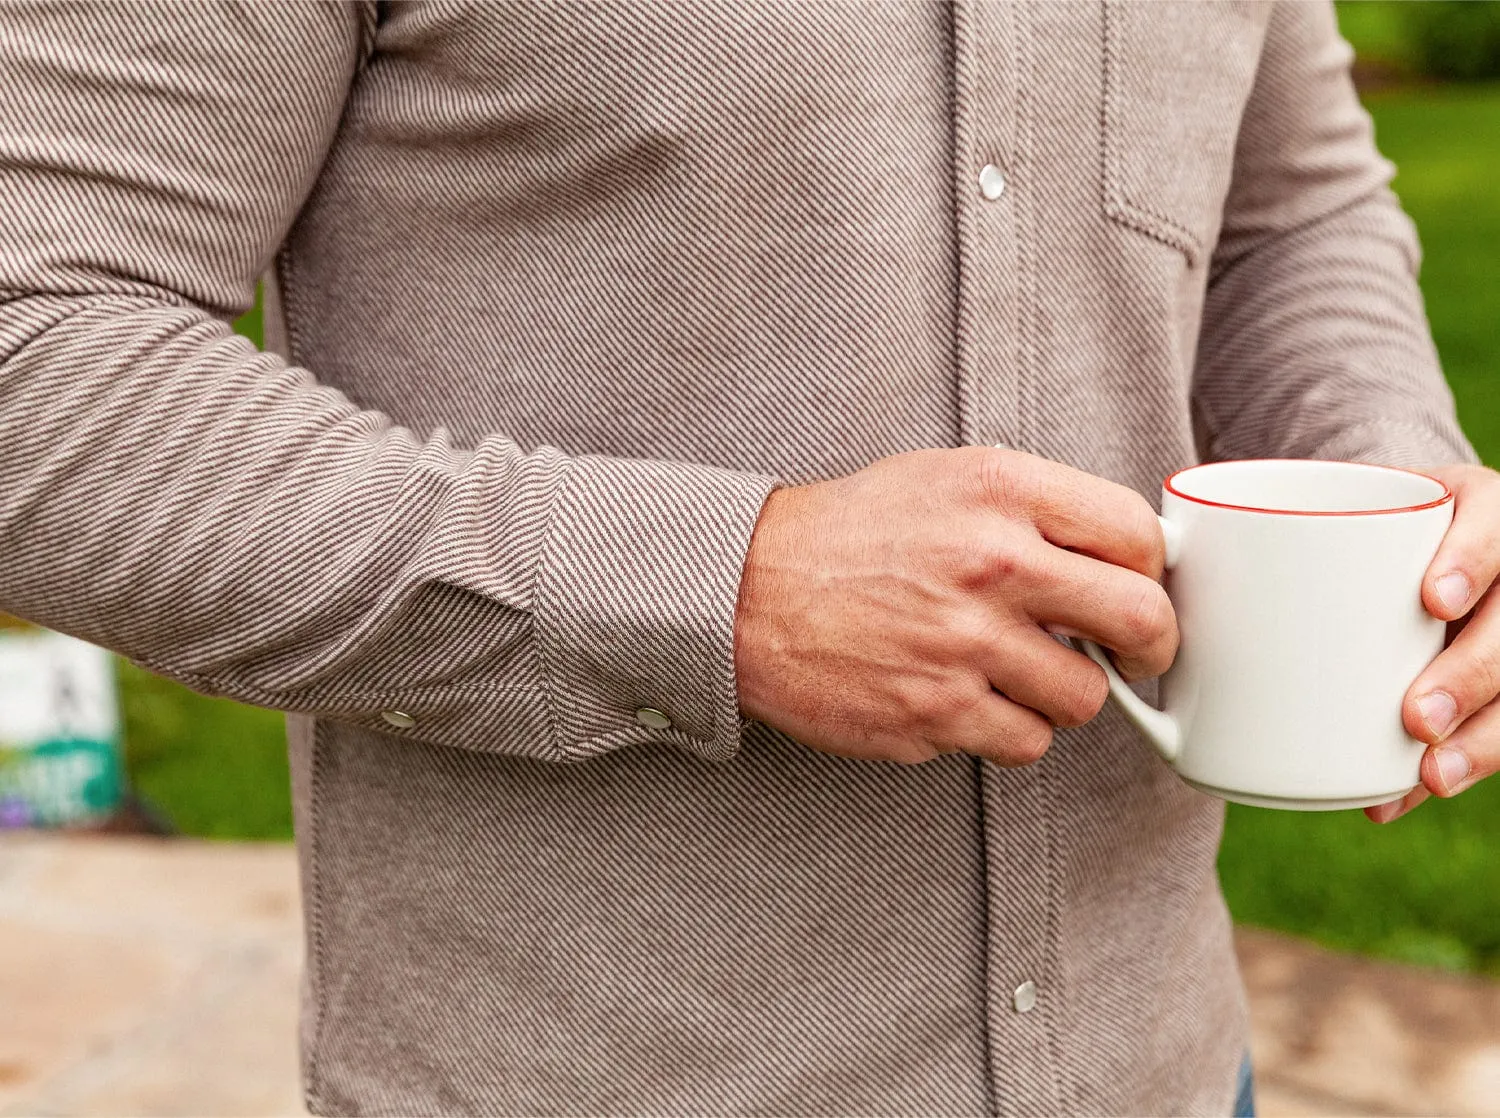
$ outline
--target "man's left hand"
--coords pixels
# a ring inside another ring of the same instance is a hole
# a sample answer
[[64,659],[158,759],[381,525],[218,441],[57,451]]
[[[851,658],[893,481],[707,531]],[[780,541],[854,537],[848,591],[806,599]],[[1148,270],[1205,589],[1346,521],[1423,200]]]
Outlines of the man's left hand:
[[1430,614],[1451,624],[1449,646],[1424,670],[1405,696],[1402,718],[1409,733],[1429,746],[1421,762],[1421,783],[1402,799],[1365,809],[1374,822],[1391,822],[1433,794],[1450,798],[1500,769],[1500,622],[1500,485],[1500,473],[1480,466],[1460,465],[1425,471],[1445,483],[1455,496],[1454,520],[1424,578],[1421,599]]

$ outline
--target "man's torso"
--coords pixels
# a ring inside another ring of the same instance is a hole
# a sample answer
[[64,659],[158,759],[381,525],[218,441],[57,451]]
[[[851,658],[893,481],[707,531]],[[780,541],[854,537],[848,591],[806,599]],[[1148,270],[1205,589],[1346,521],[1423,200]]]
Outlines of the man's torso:
[[[418,431],[444,426],[462,446],[495,432],[568,452],[698,461],[804,481],[839,474],[905,449],[1000,442],[1153,492],[1161,476],[1196,459],[1187,400],[1207,263],[1230,174],[1238,115],[1254,79],[1264,12],[1235,5],[1175,7],[1152,19],[1130,5],[877,5],[395,5],[382,11],[330,157],[277,262],[284,346],[324,381]],[[293,718],[292,741],[309,926],[306,1056],[310,1102],[319,1111],[1183,1112],[1227,1108],[1244,1040],[1238,986],[1213,868],[1221,810],[1179,784],[1109,710],[1028,769],[1006,771],[959,756],[910,769],[827,758],[755,725],[736,759],[718,766],[664,747],[635,747],[575,766],[424,746],[344,725]],[[1038,988],[1036,1008],[1018,1013],[1012,992],[1028,980]],[[1006,180],[992,201],[977,186],[986,163]]]

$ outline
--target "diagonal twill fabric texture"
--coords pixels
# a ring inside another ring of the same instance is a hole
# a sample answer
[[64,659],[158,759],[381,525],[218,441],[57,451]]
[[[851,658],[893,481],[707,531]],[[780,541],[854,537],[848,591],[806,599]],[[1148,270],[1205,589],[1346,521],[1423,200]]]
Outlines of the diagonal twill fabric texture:
[[[744,551],[766,494],[914,448],[1005,443],[1156,494],[1165,474],[1206,457],[1333,457],[1412,465],[1471,460],[1435,359],[1416,286],[1417,247],[1350,83],[1328,4],[418,3],[222,6],[4,5],[0,15],[0,608],[93,641],[202,690],[288,711],[307,922],[303,1063],[310,1109],[333,1113],[1229,1113],[1245,1043],[1242,997],[1213,866],[1222,809],[1175,780],[1112,711],[1060,737],[1041,763],[1008,772],[958,756],[911,768],[832,759],[738,716],[732,617]],[[229,332],[266,276],[268,352]],[[987,164],[1006,184],[992,199],[977,184]],[[640,724],[640,707],[666,712],[667,729]],[[1029,981],[1038,999],[1019,1013],[1013,991]]]

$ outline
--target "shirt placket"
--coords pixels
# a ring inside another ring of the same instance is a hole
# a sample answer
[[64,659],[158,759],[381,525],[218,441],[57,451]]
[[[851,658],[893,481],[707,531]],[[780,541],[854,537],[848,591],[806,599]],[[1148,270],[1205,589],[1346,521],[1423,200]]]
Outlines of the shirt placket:
[[[1030,132],[1036,88],[1027,81],[1034,49],[1029,5],[954,0],[954,189],[958,271],[955,351],[961,434],[965,445],[1003,445],[1025,451],[1036,445],[1029,389],[1036,365],[1036,269]],[[975,760],[982,804],[987,906],[986,951],[986,1007],[988,1051],[995,1109],[1005,1115],[1054,1114],[1065,1107],[1059,1056],[1062,993],[1057,987],[1056,945],[1059,933],[1059,801],[1052,764],[1044,760],[1014,770]]]

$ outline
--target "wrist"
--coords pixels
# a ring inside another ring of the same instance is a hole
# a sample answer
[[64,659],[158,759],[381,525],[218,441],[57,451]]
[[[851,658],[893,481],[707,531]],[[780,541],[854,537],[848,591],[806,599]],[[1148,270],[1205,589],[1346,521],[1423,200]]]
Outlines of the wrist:
[[766,500],[753,531],[742,572],[735,611],[734,654],[739,706],[743,717],[763,722],[768,712],[764,703],[766,684],[774,670],[783,627],[780,604],[784,597],[780,590],[784,580],[787,539],[801,495],[799,487],[774,490]]

